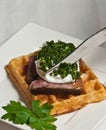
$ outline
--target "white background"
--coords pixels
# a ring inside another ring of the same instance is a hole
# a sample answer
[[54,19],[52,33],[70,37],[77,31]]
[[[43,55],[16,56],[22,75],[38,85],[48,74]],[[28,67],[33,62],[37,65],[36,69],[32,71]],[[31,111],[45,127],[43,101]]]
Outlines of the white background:
[[106,1],[104,0],[0,0],[0,44],[1,44],[10,37],[27,23],[30,22],[34,22],[40,25],[56,30],[60,32],[68,34],[81,39],[84,39],[91,34],[103,27],[106,26]]

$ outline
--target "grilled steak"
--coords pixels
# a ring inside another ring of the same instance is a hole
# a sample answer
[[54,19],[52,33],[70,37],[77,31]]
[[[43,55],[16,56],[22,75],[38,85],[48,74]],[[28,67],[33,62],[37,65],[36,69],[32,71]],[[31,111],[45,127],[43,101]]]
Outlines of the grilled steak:
[[27,72],[27,77],[26,75],[27,78],[26,79],[28,84],[30,84],[33,80],[37,79],[38,75],[36,71],[35,63],[36,57],[35,56],[31,56],[29,59],[28,69]]
[[42,79],[38,76],[36,70],[35,65],[34,61],[35,62],[36,57],[30,57],[28,68],[27,73],[27,81],[29,85],[30,83],[29,87],[30,91],[31,91],[31,93],[36,95],[39,94],[53,94],[66,95],[70,94],[79,95],[81,93],[82,83],[81,79],[76,80],[78,81],[67,83],[61,83],[63,84],[59,83],[61,84],[57,83],[53,83],[47,82]]
[[81,92],[81,85],[82,87],[81,79],[80,79],[73,83],[61,83],[63,84],[55,83],[51,83],[47,82],[40,78],[41,79],[35,80],[31,83],[29,88],[31,92],[31,93],[36,95],[37,94],[51,94],[62,95],[60,94],[65,95],[71,94],[75,95],[79,95]]

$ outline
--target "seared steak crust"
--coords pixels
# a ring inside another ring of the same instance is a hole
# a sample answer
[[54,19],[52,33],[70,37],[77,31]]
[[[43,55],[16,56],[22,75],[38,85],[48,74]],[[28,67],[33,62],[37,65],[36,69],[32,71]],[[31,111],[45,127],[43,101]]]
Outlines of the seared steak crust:
[[81,79],[76,80],[78,81],[67,83],[61,83],[63,84],[59,83],[61,84],[57,83],[53,83],[47,82],[42,79],[38,76],[36,70],[35,65],[34,61],[35,62],[36,57],[30,57],[29,62],[27,73],[27,81],[30,85],[29,84],[29,88],[31,92],[31,93],[36,95],[39,94],[45,94],[50,95],[48,94],[63,95],[69,95],[67,94],[79,95],[81,93],[82,83]]

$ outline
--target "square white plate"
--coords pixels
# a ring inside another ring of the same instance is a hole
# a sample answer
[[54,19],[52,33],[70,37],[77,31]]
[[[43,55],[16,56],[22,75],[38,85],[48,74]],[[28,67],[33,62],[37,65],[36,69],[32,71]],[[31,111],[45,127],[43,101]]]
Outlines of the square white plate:
[[[0,57],[1,55],[0,62],[0,118],[5,112],[2,108],[2,106],[6,105],[11,100],[15,100],[24,103],[22,99],[19,95],[15,88],[11,83],[6,74],[4,67],[12,58],[22,55],[27,54],[33,51],[38,49],[45,41],[56,40],[54,41],[61,40],[67,42],[71,42],[75,44],[76,46],[81,43],[81,40],[59,33],[32,23],[28,23],[23,29],[18,32],[11,38],[0,47]],[[106,114],[106,100],[101,102],[93,104],[88,105],[80,110],[76,111],[72,113],[62,115],[57,117],[58,119],[56,122],[57,130],[92,130],[90,129],[95,130],[99,128],[102,128],[102,130],[105,130]],[[106,68],[105,70],[106,62],[106,58],[105,54],[106,48],[100,47],[98,47],[95,51],[87,55],[84,59],[86,62],[94,71],[99,78],[103,84],[106,80]],[[12,123],[7,121],[1,120],[14,126],[24,130],[31,130],[28,126],[24,125],[15,125]]]

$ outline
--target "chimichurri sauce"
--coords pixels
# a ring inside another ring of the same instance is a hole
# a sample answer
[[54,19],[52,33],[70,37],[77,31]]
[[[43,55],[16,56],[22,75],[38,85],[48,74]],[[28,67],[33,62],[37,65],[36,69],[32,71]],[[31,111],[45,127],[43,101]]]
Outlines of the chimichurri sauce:
[[[43,45],[41,49],[41,50],[38,55],[37,60],[40,60],[40,69],[41,69],[45,72],[49,69],[55,65],[69,54],[73,52],[75,49],[75,47],[73,43],[66,43],[62,41],[60,41],[54,42],[53,40],[51,41],[46,41],[45,45],[44,43]],[[69,64],[71,63],[61,63],[58,68],[59,69],[54,70],[51,74],[52,76],[61,75],[61,78],[65,78],[68,74],[71,74],[72,78],[75,80],[79,78],[80,76],[80,72],[78,71],[78,67],[77,63]]]

